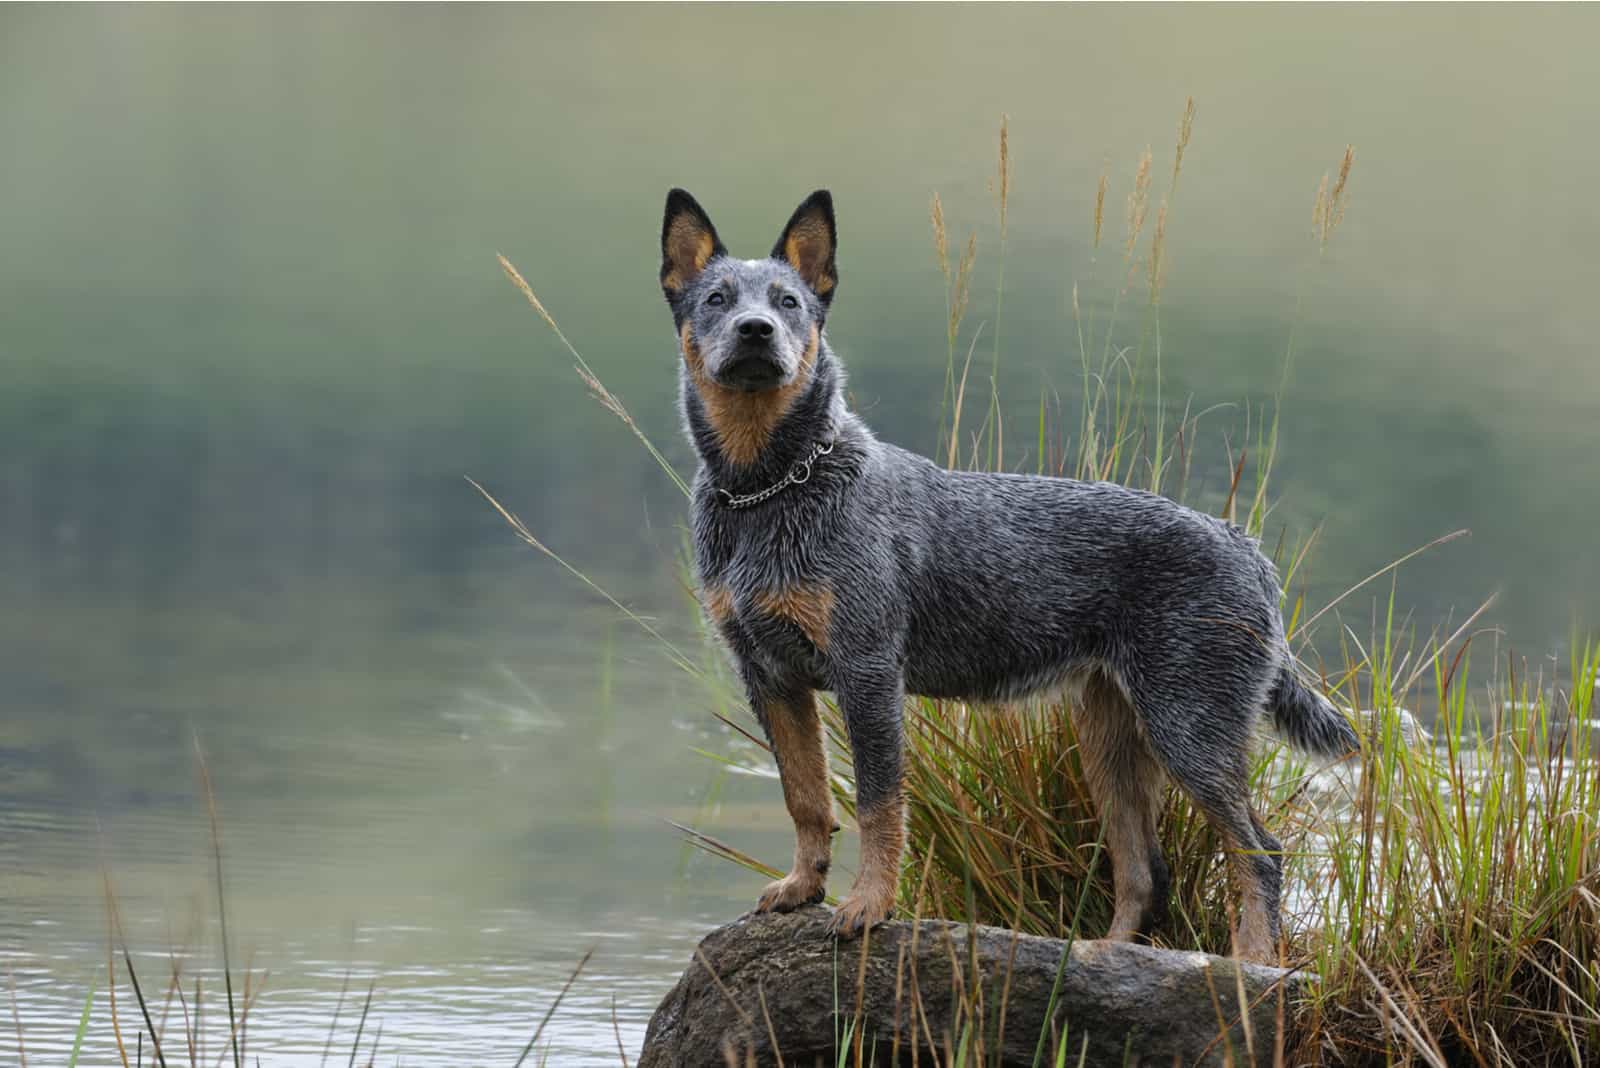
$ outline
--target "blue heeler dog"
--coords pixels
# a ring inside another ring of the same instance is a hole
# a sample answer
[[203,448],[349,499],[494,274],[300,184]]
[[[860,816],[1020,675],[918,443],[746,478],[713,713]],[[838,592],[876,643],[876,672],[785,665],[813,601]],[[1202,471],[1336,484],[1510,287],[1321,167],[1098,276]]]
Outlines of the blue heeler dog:
[[774,752],[797,838],[792,872],[764,890],[758,909],[786,911],[823,898],[835,823],[814,691],[836,693],[853,749],[862,850],[861,870],[832,922],[839,933],[857,933],[891,913],[904,840],[902,701],[906,695],[1002,702],[1064,690],[1112,861],[1116,902],[1109,938],[1134,939],[1164,912],[1169,875],[1155,833],[1164,775],[1186,791],[1225,841],[1240,899],[1232,944],[1235,956],[1270,961],[1278,934],[1282,848],[1248,806],[1247,767],[1254,725],[1265,710],[1288,739],[1314,753],[1335,757],[1357,747],[1356,735],[1332,705],[1297,678],[1283,630],[1275,570],[1250,538],[1231,525],[1146,492],[1061,478],[952,471],[877,439],[844,403],[844,371],[822,334],[837,283],[835,221],[830,193],[819,190],[799,205],[767,258],[741,261],[728,255],[707,215],[689,194],[675,188],[666,198],[660,279],[679,335],[683,416],[701,461],[693,486],[693,541],[703,607],[729,648]]

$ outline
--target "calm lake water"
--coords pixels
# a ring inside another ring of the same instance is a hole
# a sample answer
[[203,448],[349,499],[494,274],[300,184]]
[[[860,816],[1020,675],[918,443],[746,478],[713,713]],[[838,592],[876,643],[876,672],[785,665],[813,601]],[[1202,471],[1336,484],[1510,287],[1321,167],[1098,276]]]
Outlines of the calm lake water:
[[[737,746],[711,716],[737,699],[667,664],[659,649],[558,567],[518,542],[461,478],[480,479],[547,541],[716,672],[681,585],[684,502],[624,429],[586,397],[567,356],[497,270],[496,251],[514,259],[586,356],[683,472],[693,464],[676,428],[673,342],[655,280],[660,203],[673,183],[693,189],[736,251],[763,252],[800,196],[828,184],[840,208],[842,289],[830,328],[860,409],[888,440],[932,449],[945,359],[943,301],[926,218],[936,188],[956,236],[978,232],[979,274],[963,344],[983,321],[975,381],[991,363],[999,237],[989,181],[1000,113],[1009,113],[1014,175],[1006,249],[1001,370],[1011,465],[1032,468],[1039,396],[1082,397],[1070,292],[1103,317],[1121,274],[1122,209],[1139,152],[1153,147],[1156,195],[1168,192],[1177,119],[1190,93],[1199,113],[1170,215],[1161,331],[1168,411],[1210,409],[1194,447],[1192,499],[1214,508],[1251,413],[1271,398],[1293,335],[1270,536],[1322,533],[1303,582],[1313,607],[1407,550],[1461,526],[1473,533],[1402,570],[1395,599],[1426,632],[1496,592],[1501,649],[1562,654],[1575,627],[1600,620],[1599,356],[1596,9],[922,8],[10,8],[0,11],[0,949],[12,973],[30,1057],[62,1063],[87,989],[98,988],[83,1064],[111,1064],[103,869],[150,987],[163,988],[169,946],[203,979],[209,1056],[220,1054],[216,918],[193,742],[204,744],[218,786],[233,959],[271,973],[250,1022],[250,1048],[273,1066],[319,1062],[345,975],[357,1000],[378,984],[362,1043],[411,1064],[512,1063],[575,961],[599,948],[548,1031],[554,1064],[617,1063],[612,1014],[629,1051],[701,932],[748,907],[763,881],[687,851],[662,819],[693,823],[769,859],[786,858],[789,838],[775,782],[727,775],[701,753]],[[1349,141],[1358,147],[1348,215],[1323,257],[1309,234],[1313,193]],[[1090,249],[1095,182],[1110,166],[1106,248]],[[1347,601],[1344,622],[1365,635],[1374,597]],[[334,1044],[347,1057],[358,1012],[347,998]]]

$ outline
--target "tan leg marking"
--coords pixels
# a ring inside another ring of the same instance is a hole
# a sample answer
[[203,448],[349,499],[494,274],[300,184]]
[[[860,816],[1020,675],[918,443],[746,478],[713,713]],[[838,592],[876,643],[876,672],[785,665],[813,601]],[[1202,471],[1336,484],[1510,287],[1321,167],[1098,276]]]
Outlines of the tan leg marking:
[[757,607],[768,615],[786,620],[797,626],[821,653],[827,650],[829,630],[835,601],[832,589],[821,583],[800,583],[780,590],[759,592],[754,599]]
[[1266,899],[1258,884],[1256,871],[1252,861],[1256,854],[1256,847],[1229,840],[1227,844],[1229,865],[1239,904],[1239,911],[1232,934],[1232,955],[1237,959],[1266,964],[1277,964],[1277,956]]
[[1115,898],[1114,915],[1106,938],[1132,941],[1141,931],[1154,894],[1150,862],[1152,852],[1160,848],[1156,830],[1164,774],[1138,731],[1136,712],[1116,684],[1097,672],[1086,679],[1080,696],[1069,704],[1085,776],[1105,830],[1107,848],[1111,859]]
[[903,795],[897,794],[857,813],[861,839],[861,865],[852,888],[836,910],[832,925],[837,933],[846,935],[858,933],[889,917],[894,907],[898,882],[900,862],[905,840],[905,803]]
[[785,911],[822,900],[831,856],[831,833],[835,826],[825,746],[814,694],[789,702],[776,702],[764,710],[768,733],[779,768],[786,806],[796,829],[796,842],[791,872],[782,879],[767,886],[758,902],[757,911]]
[[693,337],[690,323],[684,323],[680,336],[685,362],[721,450],[728,459],[737,464],[750,464],[766,446],[772,432],[810,382],[819,350],[820,336],[814,324],[794,380],[776,389],[753,393],[727,388],[714,381],[705,370],[703,357]]

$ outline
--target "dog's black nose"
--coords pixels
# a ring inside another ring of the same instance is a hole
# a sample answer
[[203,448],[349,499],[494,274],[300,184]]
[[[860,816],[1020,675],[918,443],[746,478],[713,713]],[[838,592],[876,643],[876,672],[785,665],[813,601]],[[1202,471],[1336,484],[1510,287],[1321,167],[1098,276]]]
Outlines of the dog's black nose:
[[772,339],[775,328],[773,321],[763,316],[747,316],[737,322],[737,331],[741,341],[763,341]]

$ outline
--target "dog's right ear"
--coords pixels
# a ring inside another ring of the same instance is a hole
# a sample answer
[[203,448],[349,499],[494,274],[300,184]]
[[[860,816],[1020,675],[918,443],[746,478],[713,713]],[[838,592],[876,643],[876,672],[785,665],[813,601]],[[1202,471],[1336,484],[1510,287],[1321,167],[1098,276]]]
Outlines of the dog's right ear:
[[689,193],[680,188],[673,188],[667,196],[662,231],[662,264],[660,278],[662,287],[669,304],[674,304],[682,290],[698,276],[712,258],[726,253],[707,214]]

